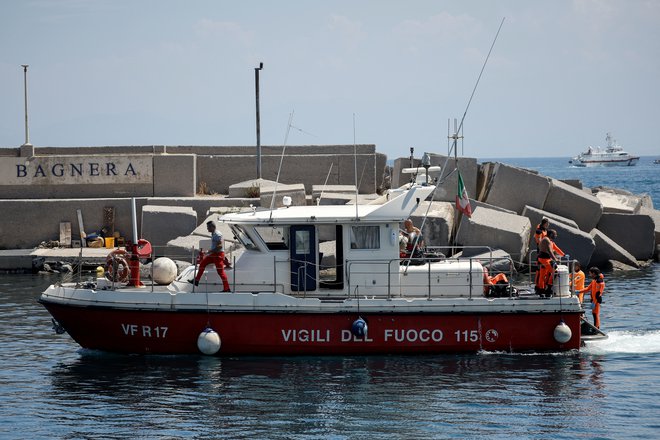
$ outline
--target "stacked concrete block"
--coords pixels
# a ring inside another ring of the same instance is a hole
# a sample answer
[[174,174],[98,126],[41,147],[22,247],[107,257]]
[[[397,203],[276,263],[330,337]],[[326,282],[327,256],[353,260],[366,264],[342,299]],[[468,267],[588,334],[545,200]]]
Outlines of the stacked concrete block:
[[457,233],[456,242],[462,246],[483,246],[485,242],[493,248],[501,249],[509,253],[516,262],[521,263],[527,260],[529,237],[531,226],[529,218],[481,207],[473,213],[471,218],[463,216]]
[[491,171],[489,175],[484,177],[486,180],[485,197],[484,202],[511,210],[517,213],[522,213],[525,206],[529,206],[542,209],[551,186],[549,179],[524,169],[514,167],[500,163],[497,163],[491,167]]
[[654,209],[654,206],[652,198],[649,194],[643,193],[645,194],[640,195],[641,200],[641,204],[640,208]]
[[[305,183],[307,193],[311,193],[313,185],[322,185],[326,183],[332,185],[355,184],[355,169],[357,168],[360,193],[375,193],[382,182],[387,159],[385,155],[375,151],[375,145],[324,145],[322,146],[287,146],[282,158],[282,146],[262,146],[261,157],[262,178],[286,184]],[[231,184],[256,177],[255,166],[256,160],[254,147],[225,147],[219,148],[209,147],[208,152],[204,152],[201,147],[190,149],[200,156],[198,162],[198,179],[205,182],[216,192],[225,193]]]
[[344,194],[334,193],[326,194],[324,193],[321,199],[313,198],[310,203],[322,205],[339,205],[354,204],[355,199],[355,195]]
[[[337,205],[354,204],[357,197],[360,204],[370,203],[374,195],[356,194],[356,187],[353,185],[314,185],[312,189],[312,195],[309,201],[309,203],[316,205]],[[375,201],[374,204],[380,204],[384,203],[385,199],[382,201]]]
[[160,206],[148,205],[143,207],[142,212],[142,222],[141,237],[151,242],[152,246],[156,247],[156,251],[158,254],[158,247],[165,247],[169,241],[180,236],[186,235],[193,231],[197,225],[197,216],[194,210],[188,207]]
[[233,198],[259,198],[261,191],[271,191],[278,184],[274,181],[263,179],[251,179],[245,180],[233,184],[228,187],[228,197]]
[[578,228],[577,224],[574,220],[549,212],[529,206],[525,206],[522,215],[528,217],[532,226],[532,237],[535,232],[536,225],[540,224],[543,218],[547,218],[550,223],[550,229],[554,229],[554,225],[561,224],[574,228]]
[[608,189],[602,189],[595,193],[595,196],[599,199],[603,206],[603,212],[608,213],[619,213],[634,214],[638,213],[640,208],[642,205],[642,198],[631,193]]
[[[262,189],[260,193],[260,203],[262,207],[271,208],[269,207],[278,208],[286,205],[283,203],[284,197],[291,197],[291,204],[288,206],[306,206],[306,199],[305,188],[304,184],[285,185],[281,184],[266,190]],[[275,203],[272,203],[273,197],[275,197]]]
[[164,154],[153,156],[153,197],[194,197],[196,194],[197,179],[196,174],[197,156],[192,154],[183,155],[179,154]]
[[608,268],[612,261],[618,261],[630,266],[637,268],[640,266],[634,256],[620,246],[613,240],[597,229],[593,229],[590,234],[594,238],[595,248],[589,263],[589,266],[596,266],[602,268]]
[[[119,232],[122,237],[132,240],[131,199],[113,199],[101,198],[80,200],[78,199],[0,200],[0,249],[25,249],[34,247],[43,241],[59,240],[59,222],[70,222],[72,227],[72,240],[80,240],[77,210],[81,210],[82,214],[84,231],[88,233],[98,232],[104,225],[104,208],[112,206],[115,210],[114,232]],[[146,200],[139,197],[136,201],[136,208],[139,213]],[[138,217],[138,232],[140,229],[140,218]],[[29,221],[25,219],[37,219]]]
[[638,214],[628,214],[606,213],[602,215],[598,224],[598,229],[627,251],[635,258],[639,260],[644,260],[649,259],[653,256],[655,249],[655,221],[650,215]]
[[595,247],[595,244],[590,234],[579,229],[573,220],[527,206],[523,211],[523,215],[530,219],[531,228],[529,245],[531,249],[535,249],[536,245],[533,237],[536,229],[536,225],[540,224],[542,218],[546,218],[550,221],[550,225],[549,229],[553,229],[557,231],[558,236],[555,242],[561,250],[583,264],[586,264],[590,259]]
[[[431,161],[431,166],[438,166],[442,167],[441,172],[430,172],[428,177],[432,179],[439,177],[440,181],[432,199],[439,201],[454,201],[457,193],[458,181],[458,172],[451,172],[456,169],[460,170],[461,175],[466,189],[469,196],[475,196],[477,191],[476,186],[478,169],[478,165],[475,158],[458,157],[458,162],[453,158],[436,154],[429,154]],[[402,173],[402,168],[410,168],[411,163],[410,158],[399,158],[394,161],[392,177],[392,188],[397,188],[411,181],[412,175],[408,174]],[[413,167],[421,167],[421,159],[413,159]]]
[[314,200],[320,197],[325,197],[334,194],[355,195],[356,191],[355,185],[312,185],[312,196]]
[[479,261],[482,265],[488,269],[491,275],[501,272],[509,276],[515,271],[515,267],[512,267],[513,262],[511,256],[506,252],[500,249],[474,248],[467,248],[462,251],[452,256],[452,258],[468,258],[474,261]]
[[649,216],[653,219],[654,223],[654,233],[655,241],[656,245],[660,245],[660,210],[645,207],[641,207],[639,213],[640,214]]
[[582,181],[578,179],[561,179],[561,181],[565,183],[578,189],[582,190],[584,189],[583,186]]
[[543,208],[546,211],[554,213],[574,220],[582,231],[590,231],[597,225],[603,210],[602,204],[596,197],[574,187],[555,179],[551,179],[551,185],[546,198]]
[[[425,201],[420,203],[410,217],[414,225],[420,228],[427,246],[438,246],[446,248],[452,242],[452,233],[455,215],[455,208],[451,203],[443,202],[427,202]],[[441,252],[446,253],[446,249],[441,249]],[[426,220],[423,219],[426,215]]]
[[501,212],[504,212],[512,214],[517,214],[516,212],[508,209],[502,208],[498,206],[492,205],[473,199],[470,198],[469,201],[473,212],[477,209],[481,207],[494,210]]

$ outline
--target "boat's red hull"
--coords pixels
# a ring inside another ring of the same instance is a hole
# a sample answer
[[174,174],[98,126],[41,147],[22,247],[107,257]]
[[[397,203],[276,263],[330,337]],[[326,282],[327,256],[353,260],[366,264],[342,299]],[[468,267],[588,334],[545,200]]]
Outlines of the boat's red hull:
[[[368,324],[367,338],[356,338],[351,333],[351,325],[359,316],[351,313],[324,314],[302,313],[247,313],[227,312],[221,313],[118,310],[107,308],[84,308],[45,302],[44,305],[65,330],[84,348],[125,353],[150,353],[173,354],[198,353],[197,340],[200,333],[209,326],[221,336],[219,355],[303,355],[424,353],[494,351],[558,351],[578,349],[580,345],[580,313],[452,314],[393,314],[389,313],[362,315]],[[554,329],[562,320],[571,328],[572,338],[562,345],[553,338]]]

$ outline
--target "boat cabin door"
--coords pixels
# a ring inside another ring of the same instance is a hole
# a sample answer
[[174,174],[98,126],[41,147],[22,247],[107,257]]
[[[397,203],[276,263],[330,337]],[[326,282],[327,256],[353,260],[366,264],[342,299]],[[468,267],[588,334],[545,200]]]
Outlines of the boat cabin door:
[[315,226],[311,225],[292,225],[290,228],[290,239],[293,243],[290,247],[291,291],[314,291],[317,287],[317,247]]

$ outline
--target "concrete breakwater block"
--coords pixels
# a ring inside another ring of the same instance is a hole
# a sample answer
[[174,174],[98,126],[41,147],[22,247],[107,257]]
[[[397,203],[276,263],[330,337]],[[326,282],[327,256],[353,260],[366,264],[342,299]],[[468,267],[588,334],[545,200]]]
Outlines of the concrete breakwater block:
[[594,194],[602,204],[604,213],[616,213],[637,214],[642,204],[642,198],[626,191],[607,189],[600,189]]
[[509,253],[515,262],[521,263],[526,261],[527,256],[531,224],[527,217],[516,215],[481,207],[475,210],[471,218],[463,216],[457,233],[456,242],[462,246],[482,246],[487,243],[493,248],[501,249]]
[[500,212],[504,212],[512,214],[517,214],[516,212],[508,209],[503,208],[476,200],[470,198],[469,201],[473,212],[477,209],[481,207],[482,207],[495,210]]
[[556,230],[558,235],[556,242],[560,249],[584,265],[589,261],[596,245],[590,234],[579,229],[574,221],[563,217],[527,206],[523,212],[523,215],[529,218],[532,226],[530,233],[530,238],[529,245],[531,250],[536,248],[536,243],[534,239],[535,227],[541,222],[542,218],[547,218],[550,222],[550,229]]
[[[457,166],[460,171],[465,186],[469,196],[476,196],[476,186],[478,170],[478,166],[476,158],[470,158],[466,157],[458,158],[458,163],[452,156],[447,160],[447,156],[435,154],[429,154],[431,161],[431,166],[438,166],[443,167],[439,173],[435,172],[428,173],[430,178],[440,177],[440,181],[436,190],[433,196],[433,200],[451,202],[455,200],[457,190],[458,174],[454,173],[447,177]],[[402,173],[402,168],[411,168],[411,162],[410,158],[396,158],[394,162],[391,185],[392,188],[397,188],[409,182],[412,178],[412,174]],[[413,167],[421,166],[421,159],[412,159]]]
[[353,195],[356,193],[356,189],[355,185],[312,185],[312,196],[314,201],[319,197],[325,197],[332,194],[342,194]]
[[276,182],[264,179],[252,179],[233,184],[228,187],[228,198],[259,198],[261,191],[271,191],[276,186]]
[[639,264],[635,257],[602,232],[597,229],[593,229],[590,233],[594,240],[595,244],[595,248],[588,266],[596,266],[602,268],[606,268],[611,260],[618,261],[635,268],[639,268]]
[[200,239],[205,237],[194,235],[188,235],[175,238],[175,239],[168,241],[166,249],[158,253],[159,256],[165,256],[173,259],[186,261],[192,264],[195,260],[199,246]]
[[[420,203],[410,217],[414,225],[420,228],[425,241],[426,246],[435,246],[448,247],[452,240],[452,231],[456,212],[453,204],[446,202],[427,202],[425,201]],[[448,249],[440,249],[440,251],[446,254]],[[422,226],[423,218],[428,214]],[[399,226],[403,230],[403,223]]]
[[513,260],[508,253],[500,249],[491,249],[475,247],[476,248],[465,248],[460,252],[452,256],[452,258],[464,258],[471,259],[474,261],[478,261],[489,270],[491,276],[500,272],[504,273],[508,276],[515,272],[515,267],[512,267]]
[[[193,154],[164,154],[153,156],[154,190],[154,197],[164,196],[169,197],[175,196],[194,197],[196,193],[195,185],[197,178],[196,172],[197,168],[197,156]],[[177,178],[171,178],[174,174]]]
[[532,226],[531,237],[533,238],[536,226],[540,223],[543,218],[547,218],[550,222],[550,229],[554,229],[553,225],[560,224],[574,228],[579,228],[577,224],[574,220],[546,211],[529,206],[526,206],[523,210],[522,215],[528,217]]
[[655,224],[654,231],[655,241],[656,245],[660,245],[660,210],[645,207],[641,207],[639,214],[646,215],[650,216],[654,221],[654,226]]
[[355,194],[327,193],[323,193],[323,195],[320,199],[317,197],[313,197],[312,201],[314,204],[325,205],[344,205],[349,204],[355,200]]
[[602,215],[598,225],[598,229],[627,251],[635,258],[639,260],[644,260],[649,259],[654,255],[655,239],[655,221],[650,215],[638,214],[628,214],[606,213]]
[[529,206],[542,209],[551,186],[549,179],[527,170],[499,163],[486,167],[490,171],[484,177],[484,201],[489,204],[498,206],[521,214],[525,206]]
[[283,203],[283,198],[287,196],[291,198],[291,206],[304,206],[307,204],[304,184],[285,185],[280,184],[275,187],[267,189],[262,189],[260,195],[260,203],[262,207],[270,208],[273,197],[275,197],[275,203],[272,204],[273,208],[277,208],[285,206]]
[[187,207],[147,205],[142,208],[141,237],[151,242],[152,246],[166,246],[169,241],[177,237],[188,234],[195,229],[197,222],[197,215],[193,208]]
[[550,179],[551,185],[546,198],[542,209],[574,220],[582,231],[590,231],[597,225],[603,210],[601,202],[594,196],[556,179]]

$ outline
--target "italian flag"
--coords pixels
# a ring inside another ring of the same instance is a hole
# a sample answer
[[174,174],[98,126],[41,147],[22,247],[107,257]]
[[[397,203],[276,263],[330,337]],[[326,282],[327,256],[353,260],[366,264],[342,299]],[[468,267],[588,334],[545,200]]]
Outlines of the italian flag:
[[462,177],[459,170],[458,175],[458,191],[456,197],[456,208],[464,214],[471,218],[472,212],[467,191],[464,184]]

